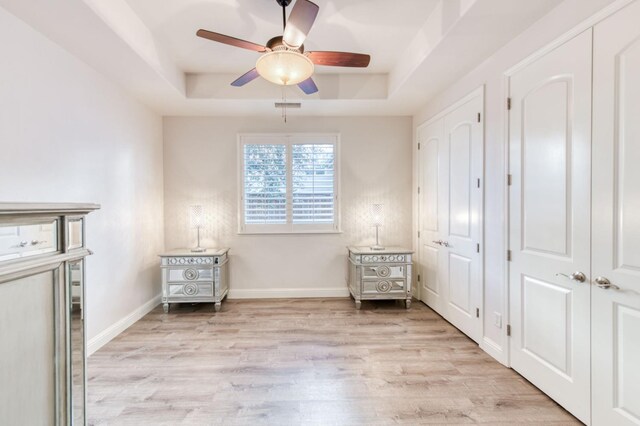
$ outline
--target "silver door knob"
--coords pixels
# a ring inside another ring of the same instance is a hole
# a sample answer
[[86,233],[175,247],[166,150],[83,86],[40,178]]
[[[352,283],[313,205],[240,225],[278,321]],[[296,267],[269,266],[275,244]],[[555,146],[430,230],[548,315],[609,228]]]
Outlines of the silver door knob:
[[571,280],[579,282],[585,282],[586,280],[586,275],[579,271],[577,271],[569,275],[561,273],[555,274],[557,275],[566,277],[570,279]]
[[612,288],[617,290],[619,287],[613,284],[605,277],[598,276],[594,281],[599,288],[603,289],[607,289]]
[[446,241],[442,241],[442,245],[445,247],[450,247],[450,244]]

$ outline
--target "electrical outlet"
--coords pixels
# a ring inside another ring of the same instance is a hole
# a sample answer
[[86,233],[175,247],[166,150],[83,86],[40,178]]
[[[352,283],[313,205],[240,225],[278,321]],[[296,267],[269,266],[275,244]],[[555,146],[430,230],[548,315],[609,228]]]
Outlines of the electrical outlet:
[[494,325],[498,328],[502,328],[502,317],[500,313],[496,312],[494,312]]

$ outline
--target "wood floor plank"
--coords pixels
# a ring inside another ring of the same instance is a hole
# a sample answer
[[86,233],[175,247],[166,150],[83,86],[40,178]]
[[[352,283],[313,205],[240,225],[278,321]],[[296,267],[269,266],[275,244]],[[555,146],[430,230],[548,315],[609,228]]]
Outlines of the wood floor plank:
[[214,313],[211,305],[177,305],[167,315],[158,307],[93,355],[88,361],[88,417],[90,425],[320,425],[521,424],[580,424],[577,420],[515,372],[494,361],[473,342],[423,304],[416,301],[408,312],[401,304],[390,301],[364,303],[361,310],[355,310],[350,299],[285,299],[281,300],[228,300],[220,313]]

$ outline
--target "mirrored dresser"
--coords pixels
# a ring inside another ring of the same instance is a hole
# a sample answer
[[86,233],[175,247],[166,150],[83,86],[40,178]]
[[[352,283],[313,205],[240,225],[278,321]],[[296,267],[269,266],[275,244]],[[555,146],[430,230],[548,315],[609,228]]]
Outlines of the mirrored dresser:
[[0,203],[0,425],[86,425],[86,345],[84,316],[85,272],[85,257],[92,253],[85,247],[85,216],[100,207],[95,204],[58,204]]
[[348,247],[349,256],[348,261],[348,279],[349,291],[355,301],[356,308],[360,309],[362,300],[396,299],[405,301],[406,308],[410,309],[412,294],[412,259],[413,251],[399,247],[391,247],[380,250],[375,250],[368,247]]
[[162,285],[162,300],[164,312],[168,314],[171,303],[215,303],[214,308],[216,312],[220,311],[222,301],[226,296],[229,290],[228,267],[228,248],[209,248],[202,252],[193,252],[188,249],[178,249],[160,255],[161,259]]

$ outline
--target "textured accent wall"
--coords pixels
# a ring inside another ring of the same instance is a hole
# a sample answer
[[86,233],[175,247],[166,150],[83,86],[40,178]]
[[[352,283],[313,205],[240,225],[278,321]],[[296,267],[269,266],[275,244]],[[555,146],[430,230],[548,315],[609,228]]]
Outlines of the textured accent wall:
[[[381,228],[381,243],[411,247],[412,199],[411,195],[412,165],[412,121],[410,117],[291,117],[286,125],[275,112],[273,117],[249,118],[214,117],[164,117],[165,242],[168,249],[195,245],[195,231],[188,226],[188,205],[203,204],[207,215],[206,226],[201,235],[206,246],[227,246],[231,248],[231,295],[237,297],[278,296],[346,295],[346,245],[371,245],[376,235],[368,219],[369,205],[382,202],[385,206],[385,226]],[[238,170],[237,133],[339,133],[341,137],[340,148],[341,210],[342,234],[238,235]]]

